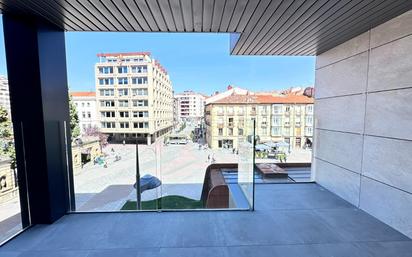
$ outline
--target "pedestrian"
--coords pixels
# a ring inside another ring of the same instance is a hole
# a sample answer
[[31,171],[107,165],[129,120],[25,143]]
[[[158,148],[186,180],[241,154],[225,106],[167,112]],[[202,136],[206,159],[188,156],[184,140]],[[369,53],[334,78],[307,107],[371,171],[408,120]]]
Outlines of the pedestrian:
[[125,146],[125,140],[123,140],[123,146]]
[[235,155],[236,150],[234,147],[232,150],[233,155],[234,153]]
[[210,162],[210,159],[211,157],[209,153],[207,162]]

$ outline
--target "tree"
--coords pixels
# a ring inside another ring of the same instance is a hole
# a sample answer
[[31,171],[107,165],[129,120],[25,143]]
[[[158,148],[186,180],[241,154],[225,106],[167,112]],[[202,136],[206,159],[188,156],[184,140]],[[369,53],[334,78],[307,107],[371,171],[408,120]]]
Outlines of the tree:
[[16,159],[13,134],[12,128],[12,124],[9,118],[7,110],[4,107],[0,106],[0,156],[4,156],[10,158],[11,158],[12,162],[11,165],[12,169],[15,169],[16,165]]
[[76,138],[81,135],[80,134],[79,119],[77,111],[76,106],[73,102],[72,97],[69,92],[69,100],[70,118],[70,123],[71,133],[72,139]]
[[95,127],[86,128],[84,134],[85,136],[98,137],[99,139],[101,148],[106,146],[108,143],[108,137],[106,134],[102,133],[98,127],[94,126]]

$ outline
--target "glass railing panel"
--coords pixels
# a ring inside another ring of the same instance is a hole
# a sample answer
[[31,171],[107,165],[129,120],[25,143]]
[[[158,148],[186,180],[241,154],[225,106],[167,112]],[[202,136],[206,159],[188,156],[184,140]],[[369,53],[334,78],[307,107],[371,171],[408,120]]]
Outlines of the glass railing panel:
[[[20,172],[24,173],[24,163],[18,164],[16,160],[16,156],[14,134],[13,125],[10,120],[10,115],[5,108],[0,107],[0,186],[0,244],[7,240],[23,229],[23,224],[21,212],[20,185],[18,177]],[[23,124],[13,124],[17,126],[15,131],[23,136]],[[22,143],[22,147],[24,147],[23,142]]]
[[255,134],[255,120],[249,120],[245,127],[245,135],[239,143],[238,166],[238,183],[243,193],[246,198],[249,205],[249,208],[253,209],[254,203],[254,188],[255,148],[256,137]]
[[136,140],[128,138],[122,142],[114,142],[105,134],[100,132],[99,128],[94,127],[84,130],[82,134],[72,140],[69,145],[71,152],[71,161],[73,172],[73,179],[76,211],[84,212],[107,211],[121,211],[136,210],[137,193],[136,189],[137,169],[137,155]]

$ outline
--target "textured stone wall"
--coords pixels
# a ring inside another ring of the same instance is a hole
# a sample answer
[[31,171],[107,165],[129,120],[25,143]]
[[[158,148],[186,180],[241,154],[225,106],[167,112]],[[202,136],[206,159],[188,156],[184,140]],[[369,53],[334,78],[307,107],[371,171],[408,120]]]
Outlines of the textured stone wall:
[[412,10],[389,21],[318,56],[316,65],[315,126],[315,144],[313,166],[313,172],[316,182],[379,219],[412,238],[412,69]]

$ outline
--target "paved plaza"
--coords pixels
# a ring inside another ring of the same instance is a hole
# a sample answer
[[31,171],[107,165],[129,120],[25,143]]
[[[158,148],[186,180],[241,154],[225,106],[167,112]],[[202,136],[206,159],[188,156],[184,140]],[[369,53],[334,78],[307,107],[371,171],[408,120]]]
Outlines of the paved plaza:
[[[238,156],[229,150],[222,150],[218,151],[207,149],[199,149],[198,143],[189,143],[185,145],[170,145],[166,146],[161,143],[156,143],[150,146],[144,145],[139,145],[139,163],[141,176],[148,174],[155,176],[162,181],[162,185],[158,188],[146,191],[142,193],[142,201],[155,199],[167,195],[178,195],[187,197],[193,199],[200,199],[206,167],[212,162],[208,161],[208,156],[213,156],[216,163],[232,163],[238,161]],[[84,166],[80,174],[76,175],[74,179],[77,209],[81,211],[101,210],[119,210],[127,200],[136,200],[136,190],[132,187],[136,181],[136,145],[123,145],[109,145],[103,150],[109,155],[107,169],[100,165],[90,163]],[[121,161],[114,161],[114,154],[121,155]]]

